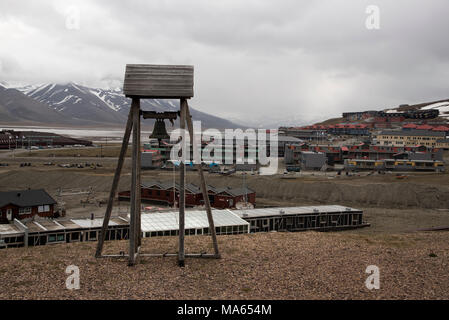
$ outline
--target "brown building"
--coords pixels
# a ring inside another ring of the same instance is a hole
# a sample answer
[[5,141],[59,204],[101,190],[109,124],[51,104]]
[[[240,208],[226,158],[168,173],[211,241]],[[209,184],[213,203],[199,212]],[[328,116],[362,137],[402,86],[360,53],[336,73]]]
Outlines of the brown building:
[[[209,201],[210,201],[212,207],[221,209],[228,208],[235,208],[237,203],[242,202],[246,202],[255,205],[256,198],[255,191],[248,188],[233,188],[227,187],[217,188],[208,184]],[[161,203],[171,206],[174,204],[178,205],[179,201],[179,185],[177,182],[174,186],[172,182],[149,181],[141,183],[141,199],[148,202]],[[202,193],[200,187],[188,182],[185,186],[185,202],[187,207],[191,207],[200,206],[204,204]],[[130,200],[130,191],[119,192],[119,200]]]
[[20,220],[30,218],[34,216],[47,217],[53,218],[55,214],[55,207],[56,202],[43,188],[38,190],[25,190],[4,192],[0,192],[0,223],[8,223],[16,219]]

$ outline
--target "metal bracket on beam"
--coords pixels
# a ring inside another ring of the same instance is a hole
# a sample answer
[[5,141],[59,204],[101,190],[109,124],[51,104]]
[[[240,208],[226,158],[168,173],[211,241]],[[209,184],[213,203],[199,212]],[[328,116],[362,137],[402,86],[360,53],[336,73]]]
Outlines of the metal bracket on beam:
[[142,114],[143,119],[162,119],[175,120],[178,116],[179,112],[165,112],[145,111],[141,111],[141,116]]

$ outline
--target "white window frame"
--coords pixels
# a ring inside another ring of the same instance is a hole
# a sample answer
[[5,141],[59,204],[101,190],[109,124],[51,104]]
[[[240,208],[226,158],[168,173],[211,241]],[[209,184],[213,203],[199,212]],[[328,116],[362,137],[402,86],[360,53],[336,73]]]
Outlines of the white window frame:
[[22,207],[24,208],[19,208],[19,215],[24,215],[31,214],[32,212],[32,207]]
[[43,206],[38,206],[38,213],[43,213],[50,212],[50,205],[41,205]]

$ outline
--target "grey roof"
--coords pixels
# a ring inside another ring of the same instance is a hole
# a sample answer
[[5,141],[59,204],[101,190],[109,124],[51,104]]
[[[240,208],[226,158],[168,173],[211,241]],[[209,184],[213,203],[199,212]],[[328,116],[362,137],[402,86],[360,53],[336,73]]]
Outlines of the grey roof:
[[445,133],[443,132],[432,131],[426,130],[404,130],[398,131],[390,130],[386,130],[381,132],[380,131],[379,135],[386,135],[407,136],[428,136],[441,137],[445,137]]
[[19,207],[27,207],[43,205],[47,205],[56,204],[56,202],[44,189],[37,190],[22,190],[16,191],[0,192],[0,208],[6,205],[11,204],[15,205]]
[[[179,230],[178,212],[174,211],[170,212],[161,212],[145,214],[141,214],[141,226],[142,232],[166,231]],[[215,227],[236,226],[247,226],[250,224],[241,218],[231,210],[221,210],[213,209],[212,213]],[[195,210],[189,211],[188,209],[185,213],[185,229],[208,228],[209,224],[205,210]]]
[[336,205],[325,205],[321,206],[313,206],[291,207],[262,208],[256,209],[233,210],[234,213],[243,218],[258,218],[274,216],[282,216],[304,214],[314,214],[319,212],[324,213],[358,212],[361,212],[361,210],[353,208]]
[[247,194],[254,193],[254,191],[246,187],[244,189],[243,187],[237,188],[225,187],[221,187],[223,188],[219,188],[209,189],[211,190],[218,194],[223,193],[227,193],[231,195],[232,196],[239,196]]
[[0,239],[4,237],[13,236],[19,236],[23,234],[23,233],[19,228],[12,224],[0,224]]
[[305,151],[301,151],[301,154],[312,155],[310,154],[323,155],[325,154],[323,152],[319,152],[311,151],[303,150]]
[[[173,181],[164,181],[164,182],[153,180],[148,181],[142,182],[142,187],[149,188],[156,186],[160,188],[162,190],[167,190],[173,188]],[[201,189],[196,185],[191,183],[187,183],[185,186],[185,189],[190,192],[194,194],[200,193]],[[180,187],[179,183],[175,183],[175,188],[179,191]]]
[[[212,191],[212,192],[217,194],[225,192],[233,196],[238,196],[246,194],[254,193],[254,191],[246,187],[246,188],[241,187],[237,188],[227,187],[215,187],[211,185],[207,186],[208,191]],[[142,187],[149,188],[156,186],[163,190],[167,190],[173,188],[173,181],[164,181],[164,182],[152,180],[148,181],[142,183]],[[194,194],[202,193],[200,187],[196,185],[191,183],[186,183],[186,190]],[[175,188],[179,191],[179,184],[175,182]]]
[[278,141],[281,142],[301,142],[304,141],[300,139],[295,137],[283,135],[278,135]]

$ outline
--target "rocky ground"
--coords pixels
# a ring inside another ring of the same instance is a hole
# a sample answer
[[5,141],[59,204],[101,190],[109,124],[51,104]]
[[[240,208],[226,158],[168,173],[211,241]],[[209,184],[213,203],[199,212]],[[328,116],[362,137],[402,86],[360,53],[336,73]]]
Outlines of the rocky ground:
[[[304,232],[300,233],[273,233],[224,236],[219,236],[219,243],[223,257],[219,260],[199,259],[187,259],[185,268],[178,268],[175,258],[143,258],[136,267],[128,267],[125,260],[94,259],[95,243],[82,243],[0,250],[0,299],[449,299],[449,232],[417,233],[394,235],[370,236],[345,233],[326,233]],[[158,238],[143,239],[143,252],[176,252],[177,237]],[[190,236],[185,239],[188,252],[197,252],[210,249],[210,238],[205,236]],[[77,265],[80,271],[80,290],[67,290],[65,284],[68,276],[65,272],[68,265]],[[370,275],[365,272],[369,265],[378,266],[380,274],[380,288],[369,290],[365,285],[366,278]],[[106,242],[106,252],[115,253],[125,249],[126,241]]]

